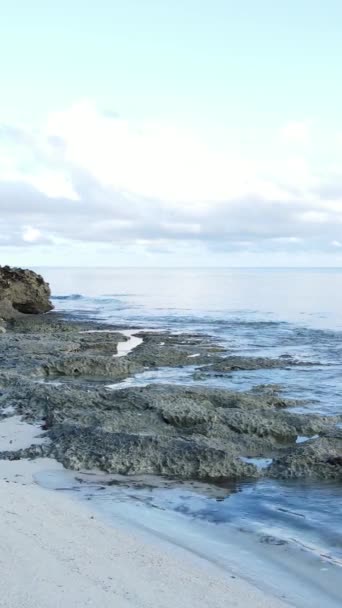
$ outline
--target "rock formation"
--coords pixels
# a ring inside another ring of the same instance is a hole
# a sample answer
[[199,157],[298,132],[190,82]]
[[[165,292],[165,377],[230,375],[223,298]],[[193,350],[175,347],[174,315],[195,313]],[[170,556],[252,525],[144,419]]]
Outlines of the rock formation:
[[11,268],[8,266],[0,266],[0,319],[9,320],[18,317],[21,313],[32,314],[44,313],[50,311],[53,307],[49,299],[51,294],[49,286],[40,275],[30,270],[25,270],[18,268]]
[[[152,384],[134,387],[128,382],[113,389],[112,385],[163,365],[168,367],[189,366],[189,374],[203,371],[203,361],[206,370],[215,369],[222,361],[221,373],[234,373],[235,369],[259,369],[282,366],[283,358],[271,359],[233,356],[222,349],[210,338],[193,334],[172,335],[168,332],[139,332],[144,341],[124,357],[116,357],[118,343],[128,339],[116,327],[89,322],[64,321],[59,314],[31,316],[17,312],[20,316],[9,323],[7,333],[1,336],[0,361],[0,419],[16,414],[28,422],[41,425],[48,442],[19,450],[0,452],[0,459],[34,458],[38,456],[54,457],[68,468],[78,470],[95,468],[113,474],[157,474],[179,479],[220,481],[262,477],[342,480],[342,432],[338,425],[342,420],[341,416],[323,416],[294,412],[290,407],[305,404],[285,397],[277,385],[260,385],[246,391],[236,391],[199,384]],[[291,358],[286,358],[286,366],[297,365]],[[261,462],[264,458],[270,461],[265,467]]]

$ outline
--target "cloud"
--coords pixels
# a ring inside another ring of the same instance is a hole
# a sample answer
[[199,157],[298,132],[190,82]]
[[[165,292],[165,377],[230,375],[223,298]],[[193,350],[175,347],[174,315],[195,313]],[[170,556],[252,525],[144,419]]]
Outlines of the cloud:
[[[199,243],[223,251],[312,251],[332,251],[331,244],[337,249],[342,226],[342,175],[327,172],[322,176],[311,167],[307,157],[284,157],[281,145],[278,155],[273,152],[268,159],[243,157],[226,142],[217,150],[190,131],[152,122],[137,124],[125,120],[110,112],[101,113],[87,101],[62,112],[51,114],[38,131],[10,125],[0,128],[0,245],[8,247],[39,246],[58,248],[62,244],[94,243],[144,246],[149,251],[172,252],[178,243]],[[304,134],[303,125],[289,123],[283,134],[293,139]]]
[[311,134],[311,125],[309,121],[291,121],[281,128],[280,133],[281,140],[286,143],[291,144],[307,144],[310,142]]
[[38,229],[31,226],[27,226],[23,228],[22,237],[23,241],[30,243],[36,242],[36,241],[40,240],[41,236],[41,231]]

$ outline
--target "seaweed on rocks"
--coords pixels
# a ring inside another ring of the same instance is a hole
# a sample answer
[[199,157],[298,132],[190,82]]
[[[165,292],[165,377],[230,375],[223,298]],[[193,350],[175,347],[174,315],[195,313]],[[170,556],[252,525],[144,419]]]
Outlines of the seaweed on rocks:
[[[144,341],[127,355],[119,358],[115,357],[118,343],[128,339],[115,327],[65,321],[55,312],[46,316],[14,318],[7,326],[7,332],[0,337],[0,415],[7,407],[27,421],[42,425],[50,441],[46,444],[0,454],[0,458],[32,458],[43,455],[53,456],[67,467],[75,469],[96,468],[107,472],[125,474],[156,474],[185,479],[209,479],[213,480],[251,478],[267,475],[283,477],[306,476],[329,476],[337,479],[341,473],[341,439],[333,435],[336,419],[293,413],[289,408],[298,403],[282,396],[278,387],[261,386],[249,391],[236,391],[196,386],[160,384],[111,390],[103,385],[107,381],[120,381],[142,371],[162,366],[196,366],[202,370],[204,361],[211,369],[253,369],[289,365],[289,361],[245,357],[233,358],[210,337],[193,334],[173,335],[168,332],[138,332]],[[257,457],[274,458],[271,466],[262,470],[240,458]],[[317,439],[300,446],[295,443],[298,435],[320,435]]]

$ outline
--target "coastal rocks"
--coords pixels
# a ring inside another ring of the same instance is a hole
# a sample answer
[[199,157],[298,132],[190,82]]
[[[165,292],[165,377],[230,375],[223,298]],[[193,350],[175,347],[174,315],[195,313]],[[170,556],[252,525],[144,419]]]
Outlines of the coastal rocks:
[[44,371],[49,376],[81,376],[97,378],[105,377],[109,379],[122,380],[136,373],[143,371],[144,367],[137,364],[126,359],[115,359],[111,357],[98,355],[91,355],[87,354],[83,356],[77,354],[56,359],[42,366]]
[[[120,387],[112,386],[139,373],[161,366],[175,367],[184,365],[209,369],[256,369],[289,365],[288,359],[271,359],[222,356],[222,348],[211,338],[194,334],[173,335],[168,332],[138,332],[143,341],[125,356],[116,357],[118,344],[128,339],[117,328],[89,323],[64,322],[59,314],[34,317],[25,314],[7,322],[7,333],[1,337],[0,362],[0,419],[17,413],[26,421],[40,425],[50,440],[46,445],[0,454],[0,458],[14,459],[42,455],[53,456],[69,468],[97,468],[107,472],[122,474],[156,474],[185,479],[233,479],[266,476],[323,475],[324,469],[330,477],[338,468],[338,438],[334,432],[335,419],[294,413],[287,409],[299,402],[281,396],[281,386],[261,385],[249,391],[236,391],[191,385],[160,384]],[[259,457],[273,460],[271,467],[260,469],[248,460]],[[319,439],[297,445],[298,436],[321,435]],[[314,453],[307,452],[310,443]]]
[[178,403],[174,403],[172,407],[168,404],[160,409],[162,418],[166,423],[171,425],[176,428],[183,429],[196,429],[198,433],[203,429],[207,434],[216,418],[215,413],[210,410],[210,402],[207,409],[204,404],[199,405],[191,400],[183,399]]
[[[119,332],[105,330],[100,333],[89,330],[89,324],[86,331],[83,325],[63,322],[55,314],[46,316],[42,315],[37,316],[25,315],[9,321],[7,334],[1,337],[0,362],[0,370],[14,371],[23,373],[27,377],[40,377],[56,375],[83,375],[112,379],[123,379],[129,375],[143,370],[142,366],[132,363],[115,362],[114,356],[118,351],[118,342],[127,342],[127,337]],[[126,364],[127,370],[123,371]]]
[[273,411],[271,416],[265,412],[237,410],[226,410],[223,415],[222,418],[228,427],[239,434],[254,436],[261,438],[270,437],[274,437],[274,443],[278,442],[282,443],[295,442],[297,435],[296,427],[286,422],[285,417],[278,417]]
[[[93,386],[90,391],[89,386],[83,384],[74,385],[25,382],[17,383],[2,397],[6,403],[13,406],[29,421],[33,421],[48,418],[49,426],[67,419],[87,425],[91,415],[98,425],[111,425],[111,430],[124,428],[144,432],[149,429],[159,433],[174,434],[195,432],[206,435],[212,432],[214,424],[216,432],[226,436],[234,422],[238,433],[247,432],[252,419],[256,425],[257,412],[259,412],[259,436],[266,435],[261,429],[261,425],[270,424],[269,420],[276,419],[277,405],[268,402],[269,396],[264,401],[261,395],[203,388],[190,388],[174,385],[149,385],[145,387],[133,387],[117,391]],[[0,387],[2,382],[4,387],[8,386],[7,375],[3,374],[0,378]],[[295,417],[291,420],[292,428],[291,436],[296,437]],[[285,429],[286,424],[279,411],[279,427]],[[238,420],[239,412],[245,412],[245,419]],[[276,434],[281,435],[281,430]]]
[[84,468],[88,469],[97,468],[109,473],[130,474],[156,474],[188,479],[212,479],[216,480],[226,478],[234,479],[242,477],[258,477],[258,471],[253,465],[242,462],[227,452],[204,444],[200,445],[194,441],[181,438],[173,438],[167,439],[152,435],[144,435],[124,433],[109,433],[95,428],[64,425],[54,428],[50,434],[53,444],[52,452],[63,465],[69,468],[77,470]]
[[175,335],[165,332],[151,333],[143,332],[139,332],[138,336],[143,338],[143,342],[128,355],[129,359],[149,368],[160,367],[196,366],[213,361],[219,360],[219,353],[225,351],[212,340],[202,335],[190,334]]
[[229,357],[224,357],[210,365],[205,366],[201,368],[201,373],[206,372],[215,375],[220,375],[229,372],[243,370],[276,369],[274,368],[285,368],[296,365],[308,365],[308,363],[304,363],[293,359],[289,357],[274,359],[270,358],[258,357],[228,356]]
[[17,317],[20,313],[31,314],[35,314],[44,313],[50,311],[53,307],[50,301],[51,292],[49,286],[40,275],[30,270],[25,270],[17,268],[11,268],[7,265],[0,268],[0,315],[3,319],[7,320]]
[[[9,387],[4,386],[0,404],[12,408],[28,422],[42,421],[50,439],[51,454],[69,468],[82,468],[95,467],[111,473],[157,473],[191,479],[216,478],[256,477],[267,473],[250,468],[240,457],[280,455],[291,445],[295,450],[298,428],[302,429],[301,416],[284,411],[284,401],[279,408],[275,393],[243,393],[206,388],[163,385],[153,385],[114,390],[92,386],[27,382]],[[319,429],[328,433],[332,426],[322,422]],[[310,428],[310,416],[306,416],[306,429]],[[315,416],[311,426],[315,428]]]
[[125,402],[131,404],[135,407],[142,407],[157,408],[168,403],[171,408],[177,403],[184,399],[191,400],[193,404],[200,405],[206,410],[209,408],[218,408],[269,409],[279,409],[288,407],[294,404],[293,400],[281,398],[277,393],[257,393],[253,391],[249,391],[243,392],[203,387],[159,384],[143,386],[119,390],[115,395],[116,402]]
[[298,435],[310,437],[318,434],[323,435],[331,432],[335,433],[336,423],[340,422],[340,417],[328,416],[321,416],[313,414],[296,414],[286,410],[279,419],[293,427],[296,431]]
[[342,481],[342,438],[330,436],[309,440],[299,446],[287,454],[276,458],[269,469],[269,476],[284,479],[300,479],[335,480]]
[[81,334],[78,349],[80,353],[99,354],[110,356],[117,353],[117,346],[119,342],[128,342],[128,337],[118,332],[106,332],[104,329],[101,333],[93,332],[85,332]]
[[7,460],[12,461],[26,459],[33,459],[38,458],[49,457],[51,453],[51,448],[47,445],[37,445],[33,444],[27,448],[23,448],[16,450],[11,451],[11,450],[0,451],[0,460]]

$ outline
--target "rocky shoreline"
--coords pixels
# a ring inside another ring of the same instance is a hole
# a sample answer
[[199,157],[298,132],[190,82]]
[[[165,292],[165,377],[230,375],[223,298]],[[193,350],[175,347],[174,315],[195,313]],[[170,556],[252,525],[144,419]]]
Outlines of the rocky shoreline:
[[[274,358],[236,356],[229,346],[208,335],[149,330],[73,320],[51,310],[49,286],[34,272],[0,267],[0,431],[2,546],[1,560],[5,567],[4,592],[14,606],[25,604],[29,588],[33,605],[47,605],[38,580],[45,580],[63,604],[65,588],[74,589],[74,605],[90,600],[112,606],[114,596],[126,599],[131,592],[133,570],[135,594],[130,605],[141,605],[141,597],[160,598],[160,584],[164,585],[165,608],[174,603],[183,571],[182,589],[189,582],[188,605],[225,606],[230,599],[237,606],[284,606],[284,598],[304,606],[314,604],[339,605],[338,572],[334,567],[336,535],[315,545],[316,532],[307,544],[307,534],[320,509],[308,500],[309,520],[298,504],[317,489],[337,487],[337,483],[317,484],[317,480],[342,481],[342,416],[321,416],[310,413],[312,404],[285,398],[282,385],[264,384],[242,391],[214,388],[241,371],[260,370],[263,383],[283,369],[286,377],[302,377],[313,364],[285,355]],[[165,553],[171,538],[173,554],[179,547],[191,557],[191,565],[199,554],[203,570],[189,580],[190,569],[181,564],[177,572]],[[228,585],[221,589],[219,579],[208,583],[208,568],[216,566],[218,575],[225,577]],[[331,511],[330,498],[339,496],[328,491],[325,500],[333,522],[336,509]],[[157,538],[164,549],[155,560],[153,551]],[[297,547],[308,552],[308,560],[296,557]],[[302,483],[279,483],[273,479],[299,479]],[[268,590],[266,594],[248,584],[247,579]],[[210,526],[210,534],[206,534],[208,521],[225,526]],[[279,521],[289,528],[284,536]],[[142,559],[144,564],[137,577],[137,569]],[[107,515],[114,526],[106,526]],[[205,512],[205,529],[201,524]]]
[[[249,391],[237,392],[200,386],[200,382],[191,386],[160,384],[112,390],[109,386],[141,372],[162,367],[195,366],[195,378],[213,374],[230,374],[239,369],[254,369],[295,366],[301,363],[288,358],[268,359],[233,356],[208,336],[136,331],[143,342],[125,356],[116,357],[118,344],[128,339],[117,327],[66,320],[52,311],[47,315],[19,315],[6,322],[6,332],[0,333],[0,420],[15,413],[29,422],[41,425],[43,434],[49,441],[20,450],[0,452],[0,458],[11,460],[47,456],[55,458],[66,467],[76,470],[95,468],[109,473],[130,474],[156,474],[174,478],[218,481],[261,477],[323,479],[342,480],[342,431],[337,425],[342,418],[293,413],[290,408],[298,402],[283,398],[275,386],[261,386]],[[264,468],[258,465],[258,459],[270,459],[270,464]],[[297,443],[299,436],[309,438],[301,443]]]

